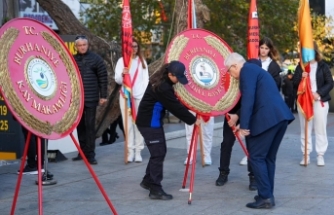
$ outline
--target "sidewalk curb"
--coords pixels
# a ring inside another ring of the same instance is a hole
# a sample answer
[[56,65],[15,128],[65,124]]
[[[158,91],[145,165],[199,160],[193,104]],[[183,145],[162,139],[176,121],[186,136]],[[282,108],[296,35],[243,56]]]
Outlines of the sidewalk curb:
[[[165,134],[166,140],[170,140],[175,139],[182,137],[185,137],[186,133],[185,135],[185,129],[180,130],[176,131],[168,132]],[[218,122],[220,123],[215,123],[214,126],[214,130],[218,129],[223,128],[223,126],[224,122]]]

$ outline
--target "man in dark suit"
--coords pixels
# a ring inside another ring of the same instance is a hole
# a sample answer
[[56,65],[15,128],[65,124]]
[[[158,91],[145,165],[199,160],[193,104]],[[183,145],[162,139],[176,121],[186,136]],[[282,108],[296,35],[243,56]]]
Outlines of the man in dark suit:
[[275,202],[273,194],[274,187],[274,183],[276,155],[280,144],[289,123],[294,120],[294,117],[283,100],[271,75],[261,68],[251,63],[246,63],[244,58],[239,53],[232,53],[226,58],[225,63],[231,76],[239,80],[239,86],[242,96],[241,100],[240,121],[239,133],[246,137],[249,154],[249,161],[253,170],[258,189],[258,194],[253,198],[257,201],[245,205],[250,208],[270,208],[274,206]]

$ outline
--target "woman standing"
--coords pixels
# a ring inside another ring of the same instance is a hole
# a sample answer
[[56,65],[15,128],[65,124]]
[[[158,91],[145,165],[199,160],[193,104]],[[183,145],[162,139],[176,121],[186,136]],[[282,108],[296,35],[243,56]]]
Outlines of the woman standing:
[[272,41],[270,38],[264,37],[266,38],[261,39],[259,43],[259,59],[261,60],[262,66],[263,69],[269,72],[274,79],[277,85],[279,91],[280,91],[281,83],[281,79],[280,75],[281,69],[278,63],[279,59],[279,54]]
[[[315,136],[315,149],[317,153],[317,166],[325,166],[324,155],[328,146],[328,142],[326,130],[327,121],[327,117],[329,109],[329,105],[328,102],[331,98],[329,93],[333,88],[333,80],[330,69],[326,63],[322,60],[322,56],[320,52],[316,43],[314,43],[315,55],[315,60],[310,61],[310,73],[304,72],[303,71],[300,65],[298,65],[295,71],[293,78],[293,84],[295,89],[297,90],[302,78],[309,76],[310,80],[311,88],[313,95],[313,109],[314,115],[312,119],[308,122],[308,126],[307,130],[308,134],[307,141],[307,152],[305,152],[305,119],[298,104],[298,113],[300,122],[301,132],[301,149],[303,154],[307,153],[307,164],[311,163],[310,162],[310,156],[309,156],[312,151],[312,138],[311,133],[314,128]],[[305,165],[305,161],[304,156],[299,165]]]
[[[138,41],[133,39],[132,46],[133,50],[131,62],[130,69],[124,67],[123,58],[119,59],[116,65],[115,72],[115,82],[121,85],[123,84],[123,76],[126,74],[130,74],[132,85],[132,91],[131,95],[134,99],[134,104],[132,104],[132,108],[136,108],[136,112],[138,111],[138,107],[140,102],[142,98],[149,80],[149,76],[147,67],[147,63],[141,54],[141,50]],[[122,88],[120,95],[119,102],[123,121],[123,125],[127,124],[129,126],[123,129],[127,130],[126,134],[129,136],[127,137],[128,143],[128,153],[127,162],[142,162],[141,151],[144,147],[144,141],[142,136],[138,130],[130,115],[127,118],[127,123],[125,123],[125,114],[129,114],[127,109],[125,111],[125,101],[124,92]]]
[[146,169],[146,173],[140,185],[142,187],[150,191],[149,197],[152,199],[156,199],[169,200],[173,198],[172,195],[165,193],[160,182],[163,180],[163,163],[167,151],[165,135],[163,127],[163,120],[166,109],[179,119],[190,125],[195,124],[199,125],[199,120],[196,121],[196,117],[185,108],[180,102],[175,95],[173,85],[179,82],[184,85],[189,82],[185,76],[185,68],[184,64],[178,61],[173,61],[162,66],[152,77],[148,85],[143,98],[140,104],[136,122],[139,130],[143,136],[151,156]]

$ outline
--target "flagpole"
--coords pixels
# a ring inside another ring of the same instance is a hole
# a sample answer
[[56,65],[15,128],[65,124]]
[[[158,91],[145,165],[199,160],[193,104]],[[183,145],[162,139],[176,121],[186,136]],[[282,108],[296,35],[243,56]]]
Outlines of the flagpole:
[[[308,0],[300,0],[298,12],[298,26],[300,42],[299,50],[300,56],[300,64],[303,72],[310,74],[310,62],[315,59],[315,54],[314,50],[311,20],[309,4]],[[311,91],[310,81],[309,76],[303,78],[299,84],[297,93],[298,97],[297,101],[299,107],[303,114],[305,118],[305,128],[304,157],[304,166],[308,166],[308,132],[312,132],[308,130],[308,121],[313,117],[314,113],[313,105],[314,101]]]
[[[308,140],[308,121],[306,113],[304,113],[305,124],[304,131],[304,139],[305,137],[304,142],[304,165],[306,168],[308,164],[307,161],[308,153],[307,155],[308,144],[307,146]],[[302,62],[302,56],[300,52],[300,59],[301,65],[300,63],[303,72],[306,72],[305,67]],[[307,77],[304,77],[302,81],[304,81],[306,86],[307,87],[308,87],[307,82]],[[298,103],[298,98],[297,101]],[[302,109],[301,107],[300,109]],[[302,111],[304,111],[303,109]]]
[[204,158],[204,152],[203,137],[203,130],[201,125],[199,125],[199,132],[200,142],[201,158],[202,167],[206,166],[205,165]]
[[[130,70],[132,58],[132,51],[133,53],[132,46],[132,21],[131,16],[130,5],[129,0],[123,0],[122,18],[122,55],[123,59],[124,67]],[[129,108],[135,108],[135,104],[131,104],[132,89],[131,76],[127,73],[123,77],[124,101],[124,128],[125,137],[124,146],[124,161],[126,165],[128,162],[128,134],[128,116]]]
[[308,132],[308,122],[305,116],[305,130],[304,134],[305,132],[305,136],[304,151],[305,149],[304,158],[304,166],[306,167],[308,165],[307,160],[308,155],[307,152],[308,147],[307,144],[308,140],[307,142]]
[[127,160],[128,154],[128,109],[127,100],[128,99],[124,98],[124,132],[125,136],[124,141],[124,163],[127,164],[128,164],[128,158]]
[[[197,28],[196,11],[194,0],[188,0],[188,29],[195,29]],[[206,166],[205,165],[204,156],[204,148],[203,133],[202,126],[200,126],[199,129],[199,136],[200,134],[199,142],[200,146],[201,158],[202,167]],[[199,114],[198,117],[203,119]]]

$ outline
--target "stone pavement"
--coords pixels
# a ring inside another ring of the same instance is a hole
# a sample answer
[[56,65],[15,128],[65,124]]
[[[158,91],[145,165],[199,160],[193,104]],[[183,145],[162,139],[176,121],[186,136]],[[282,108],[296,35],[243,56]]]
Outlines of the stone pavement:
[[[199,162],[197,165],[192,205],[187,205],[189,193],[180,191],[185,167],[183,163],[186,156],[184,129],[183,124],[170,124],[166,126],[168,140],[168,150],[164,168],[163,188],[175,198],[169,201],[150,200],[148,196],[149,192],[141,188],[139,184],[144,174],[149,155],[147,148],[142,151],[144,162],[125,165],[123,161],[123,144],[119,142],[111,145],[97,147],[96,152],[99,164],[93,167],[114,206],[119,214],[134,215],[154,214],[173,215],[203,214],[207,215],[228,215],[259,214],[288,215],[295,214],[312,215],[316,214],[329,215],[333,214],[334,208],[334,155],[334,114],[330,113],[328,119],[328,131],[329,147],[325,157],[326,167],[317,167],[315,150],[311,155],[311,163],[307,168],[299,165],[302,155],[300,150],[299,123],[298,117],[295,113],[296,120],[290,125],[282,143],[278,154],[275,189],[276,207],[269,210],[257,210],[245,208],[246,203],[251,202],[256,192],[248,190],[248,184],[247,167],[239,166],[239,162],[244,155],[238,143],[236,143],[232,153],[231,170],[228,183],[222,187],[215,186],[215,181],[218,175],[220,144],[222,138],[221,119],[217,120],[212,151],[213,166],[202,168]],[[104,215],[111,214],[111,211],[83,162],[72,162],[70,158],[74,157],[76,153],[65,154],[68,160],[56,163],[50,163],[49,168],[58,182],[55,186],[43,186],[43,202],[44,214],[51,215],[94,215]],[[0,167],[0,214],[9,215],[17,179],[16,171],[19,167],[18,163]],[[26,175],[23,178],[15,214],[34,215],[38,214],[38,192],[35,184],[36,176]],[[201,161],[198,157],[197,162]]]

